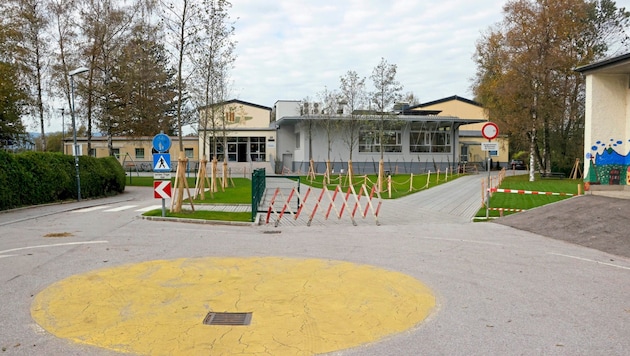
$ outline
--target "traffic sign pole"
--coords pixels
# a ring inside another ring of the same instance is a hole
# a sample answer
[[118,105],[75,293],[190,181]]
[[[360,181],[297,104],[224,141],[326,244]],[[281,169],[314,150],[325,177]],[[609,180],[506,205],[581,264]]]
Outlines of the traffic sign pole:
[[[499,132],[498,126],[495,123],[489,122],[482,127],[481,132],[483,137],[487,139],[489,143],[498,136]],[[488,181],[486,193],[486,220],[490,219],[489,218],[490,202],[490,190],[491,178],[490,174],[491,158],[491,153],[488,149],[487,158],[487,163]]]
[[[490,169],[490,151],[487,151],[487,165],[488,181],[486,193],[486,222],[489,218],[490,202],[490,186],[491,182]],[[488,141],[491,142],[490,138]]]
[[[162,202],[162,217],[166,217],[166,206],[165,201],[166,197],[171,197],[170,174],[170,154],[166,153],[171,147],[171,141],[169,136],[162,132],[156,135],[155,135],[152,141],[153,149],[159,153],[153,155],[154,187],[154,198],[161,198]],[[156,180],[158,179],[165,179],[163,180]]]

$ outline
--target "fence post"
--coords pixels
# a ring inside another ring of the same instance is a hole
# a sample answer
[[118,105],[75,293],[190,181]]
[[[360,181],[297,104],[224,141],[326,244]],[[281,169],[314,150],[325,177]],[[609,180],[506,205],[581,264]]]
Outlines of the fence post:
[[251,221],[254,222],[256,215],[258,211],[258,207],[262,199],[264,193],[266,189],[266,173],[264,167],[259,169],[255,169],[252,173],[252,190]]

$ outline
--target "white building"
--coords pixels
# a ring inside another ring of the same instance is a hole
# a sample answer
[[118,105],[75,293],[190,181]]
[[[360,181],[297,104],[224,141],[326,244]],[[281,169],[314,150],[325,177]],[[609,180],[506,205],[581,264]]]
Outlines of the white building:
[[630,53],[578,68],[577,71],[585,74],[586,84],[585,117],[584,150],[585,154],[584,171],[585,181],[591,184],[596,184],[615,186],[619,189],[630,189]]
[[274,105],[275,121],[271,124],[277,131],[276,155],[285,171],[308,173],[310,159],[314,160],[316,173],[324,172],[326,161],[330,160],[333,169],[337,172],[346,168],[351,155],[354,172],[359,174],[376,173],[381,155],[380,150],[383,146],[384,169],[393,173],[416,173],[451,167],[456,168],[460,161],[459,126],[487,121],[483,118],[465,119],[452,116],[439,116],[440,110],[428,110],[403,108],[397,112],[384,114],[384,125],[382,146],[380,140],[380,129],[382,114],[356,111],[354,116],[342,109],[337,113],[326,113],[321,104],[280,100]]

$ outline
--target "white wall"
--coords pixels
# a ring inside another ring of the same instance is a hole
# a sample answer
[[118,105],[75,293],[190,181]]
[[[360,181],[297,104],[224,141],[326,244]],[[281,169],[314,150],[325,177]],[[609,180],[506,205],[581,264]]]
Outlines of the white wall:
[[[626,155],[630,150],[630,108],[630,91],[629,87],[630,75],[597,74],[586,76],[585,131],[585,158],[589,153],[593,156],[601,152],[611,144],[617,144],[614,148],[619,154]],[[588,168],[589,162],[585,159],[585,172]],[[616,143],[621,140],[621,144]],[[598,149],[593,150],[594,146]]]

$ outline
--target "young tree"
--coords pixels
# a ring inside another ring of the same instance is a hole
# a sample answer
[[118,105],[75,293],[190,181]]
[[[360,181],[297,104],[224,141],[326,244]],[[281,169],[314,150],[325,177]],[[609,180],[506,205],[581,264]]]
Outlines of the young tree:
[[[376,114],[379,118],[379,123],[378,127],[379,135],[379,146],[380,156],[378,178],[379,191],[383,187],[385,138],[385,121],[391,119],[391,110],[396,101],[399,99],[402,87],[396,79],[397,66],[394,64],[390,64],[382,57],[381,62],[374,68],[371,77],[375,90],[371,96],[371,102],[376,110]],[[387,129],[391,129],[391,125],[387,125]]]
[[343,115],[343,109],[340,105],[340,98],[341,94],[336,90],[329,90],[326,88],[318,95],[323,106],[321,116],[321,120],[319,120],[319,126],[323,128],[326,134],[327,147],[326,168],[327,177],[330,177],[330,162],[332,150],[332,146],[339,128],[338,122],[338,117]]
[[477,100],[482,103],[509,136],[512,149],[517,151],[529,146],[530,158],[530,180],[534,179],[534,162],[545,172],[550,172],[554,164],[560,168],[570,169],[574,158],[581,156],[583,141],[582,137],[584,84],[583,77],[572,69],[606,56],[610,43],[622,43],[628,39],[627,31],[630,14],[623,9],[618,9],[613,1],[561,0],[552,2],[541,0],[512,0],[505,5],[503,22],[491,29],[478,41],[475,56],[477,71],[473,88]]
[[313,101],[311,98],[307,96],[300,102],[301,108],[301,116],[306,118],[301,121],[301,125],[304,125],[306,130],[308,143],[308,154],[309,164],[313,161],[312,150],[312,137],[317,121],[316,117],[320,115],[319,108],[319,103]]
[[351,182],[353,173],[352,166],[353,151],[358,146],[359,131],[363,122],[360,110],[363,109],[366,100],[365,81],[365,77],[360,78],[355,71],[348,71],[345,76],[340,76],[340,106],[345,107],[344,114],[347,110],[347,114],[342,117],[341,123],[343,135],[343,140],[349,150],[349,158],[348,173]]
[[[193,86],[198,89],[193,91],[197,107],[204,107],[199,123],[203,130],[199,133],[203,141],[202,153],[206,152],[208,143],[212,142],[211,153],[213,159],[217,158],[218,140],[217,135],[220,127],[225,126],[225,106],[220,104],[227,100],[229,71],[235,60],[234,48],[235,44],[233,39],[234,31],[234,26],[229,16],[229,10],[232,4],[225,0],[203,0],[201,6],[203,19],[199,39],[199,44],[193,49],[192,58],[197,76]],[[226,132],[221,131],[226,141]],[[211,130],[211,141],[207,132]]]
[[162,19],[164,27],[166,31],[166,38],[172,49],[172,53],[175,59],[177,101],[176,102],[176,118],[180,151],[184,152],[182,127],[187,123],[189,114],[188,109],[185,105],[188,99],[187,84],[192,74],[193,69],[186,66],[186,60],[188,56],[192,55],[192,50],[199,40],[199,32],[201,28],[200,19],[201,10],[199,4],[196,0],[192,0],[170,1],[160,0],[162,7]]
[[371,102],[374,106],[375,111],[379,118],[379,134],[381,161],[383,160],[384,154],[384,137],[385,120],[389,118],[391,109],[395,103],[400,97],[400,92],[402,91],[402,87],[396,79],[397,66],[394,64],[390,64],[382,57],[381,62],[373,69],[371,77],[375,90],[371,95]]

